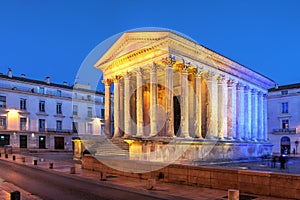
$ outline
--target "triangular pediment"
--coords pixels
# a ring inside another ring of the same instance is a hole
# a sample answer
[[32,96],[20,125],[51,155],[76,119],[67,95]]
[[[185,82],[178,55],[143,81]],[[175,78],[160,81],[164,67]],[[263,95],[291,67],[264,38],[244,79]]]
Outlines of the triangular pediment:
[[163,40],[171,33],[167,31],[146,31],[142,32],[129,32],[123,33],[117,41],[111,46],[107,52],[105,52],[95,65],[98,69],[105,70],[107,63],[120,58],[130,53],[134,52],[138,50],[149,48],[153,44]]

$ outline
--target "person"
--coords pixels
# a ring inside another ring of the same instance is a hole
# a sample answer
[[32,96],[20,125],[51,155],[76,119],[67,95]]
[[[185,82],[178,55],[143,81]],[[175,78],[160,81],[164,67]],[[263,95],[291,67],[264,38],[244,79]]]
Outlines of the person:
[[280,165],[280,169],[285,169],[286,158],[285,155],[281,154],[279,158]]
[[275,155],[274,157],[273,155],[272,160],[272,168],[276,168],[276,160],[277,160]]

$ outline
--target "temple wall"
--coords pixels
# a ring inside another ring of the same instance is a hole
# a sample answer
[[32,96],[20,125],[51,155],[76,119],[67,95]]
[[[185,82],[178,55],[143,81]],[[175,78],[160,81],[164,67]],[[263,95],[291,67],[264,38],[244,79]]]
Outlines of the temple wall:
[[[110,174],[137,178],[142,179],[156,178],[159,181],[164,182],[181,184],[225,190],[232,189],[238,189],[242,193],[249,193],[253,194],[271,196],[283,198],[300,199],[300,191],[299,187],[300,183],[300,175],[291,174],[284,174],[272,172],[263,172],[244,170],[225,169],[199,166],[193,166],[172,164],[151,172],[151,168],[157,168],[158,163],[127,160],[129,161],[107,159],[101,158],[105,163],[109,163],[109,166],[114,166],[115,168],[108,167],[108,165],[104,165],[92,156],[84,156],[82,160],[82,168],[97,171],[105,171]],[[140,169],[149,170],[145,173],[134,173],[134,171]],[[124,170],[116,170],[116,168],[122,169]],[[159,188],[159,182],[156,187]],[[128,171],[129,168],[131,172]]]

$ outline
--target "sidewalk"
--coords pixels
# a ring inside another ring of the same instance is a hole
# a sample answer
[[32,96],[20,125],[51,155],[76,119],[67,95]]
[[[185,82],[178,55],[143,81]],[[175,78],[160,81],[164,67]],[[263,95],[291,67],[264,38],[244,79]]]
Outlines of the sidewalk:
[[[209,200],[225,200],[227,195],[227,191],[192,186],[182,185],[167,183],[157,182],[154,190],[146,190],[147,180],[144,180],[107,174],[107,181],[102,181],[100,182],[109,186],[120,188],[127,190],[132,191],[139,193],[148,194],[154,197],[157,196],[161,196],[168,197],[166,196],[178,197],[178,199],[184,198],[188,199]],[[15,154],[11,155],[10,153],[7,159],[2,153],[1,160],[5,160],[8,162],[14,162],[22,165],[26,165],[32,167],[36,167],[46,171],[50,171],[60,173],[66,176],[70,176],[75,177],[79,179],[88,179],[92,181],[100,181],[99,172],[92,171],[81,169],[81,165],[71,161],[54,160],[43,158],[39,154],[39,157],[30,156],[26,155]],[[33,195],[28,192],[9,183],[9,179],[4,181],[0,178],[0,200],[5,200],[10,199],[10,193],[17,190],[21,192],[21,196],[23,200],[35,199],[37,200],[41,198]],[[281,198],[270,197],[248,194],[239,194],[241,195],[245,195],[253,197],[247,199],[264,200],[280,200]],[[70,167],[75,167],[76,174],[70,174]],[[49,163],[53,163],[53,169],[49,169]],[[37,166],[34,165],[34,160],[37,160]],[[15,155],[16,160],[15,161],[11,158]],[[25,162],[23,162],[23,158],[25,158]]]

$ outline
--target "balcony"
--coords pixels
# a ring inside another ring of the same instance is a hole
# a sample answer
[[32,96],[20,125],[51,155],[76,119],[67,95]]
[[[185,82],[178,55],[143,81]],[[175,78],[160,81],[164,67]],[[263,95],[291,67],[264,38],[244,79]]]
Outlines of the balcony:
[[61,130],[53,128],[52,128],[48,128],[47,127],[46,132],[51,133],[74,133],[74,131],[70,129],[59,129]]
[[287,129],[273,129],[272,134],[278,135],[282,135],[291,134],[289,135],[297,134],[298,132],[297,128],[291,128]]
[[0,124],[0,130],[6,130],[6,126],[1,125],[3,126],[1,126]]

